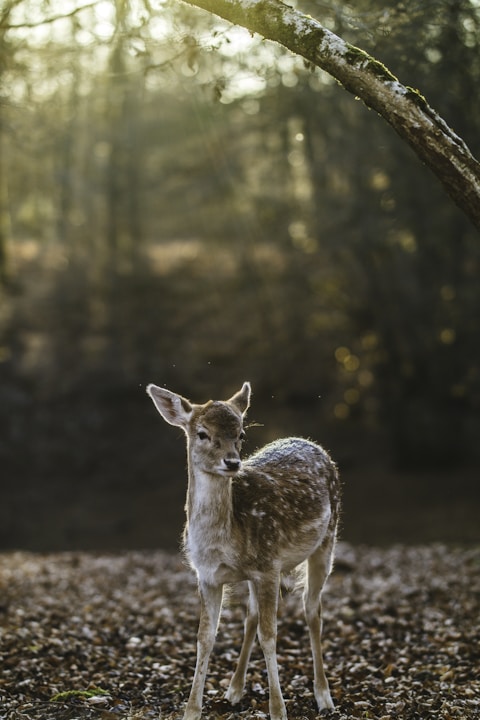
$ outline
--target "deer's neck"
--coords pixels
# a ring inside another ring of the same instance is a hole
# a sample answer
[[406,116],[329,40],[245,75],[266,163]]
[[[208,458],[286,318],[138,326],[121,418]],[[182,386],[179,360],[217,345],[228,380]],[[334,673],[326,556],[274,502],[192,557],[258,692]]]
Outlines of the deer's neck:
[[187,520],[189,527],[204,525],[210,526],[217,531],[229,529],[232,515],[232,495],[231,480],[227,478],[213,475],[189,468],[189,475],[187,495]]
[[184,538],[187,555],[198,576],[208,582],[214,583],[232,581],[231,570],[235,555],[232,543],[232,485],[230,479],[207,474],[197,471],[189,471],[189,479],[186,504],[187,518]]

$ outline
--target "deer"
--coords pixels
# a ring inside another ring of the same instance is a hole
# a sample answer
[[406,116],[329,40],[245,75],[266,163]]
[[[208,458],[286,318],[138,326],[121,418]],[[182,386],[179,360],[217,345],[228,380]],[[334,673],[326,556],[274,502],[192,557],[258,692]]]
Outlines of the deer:
[[159,413],[167,423],[182,428],[187,437],[188,478],[183,545],[187,559],[197,576],[200,605],[196,664],[190,693],[184,713],[184,720],[199,720],[202,712],[202,701],[208,666],[218,627],[225,586],[247,580],[249,592],[244,628],[244,637],[237,665],[225,696],[233,705],[239,703],[244,693],[249,660],[253,644],[257,635],[265,659],[269,689],[269,711],[271,720],[287,720],[287,712],[280,685],[276,653],[277,635],[277,612],[282,575],[305,563],[303,602],[312,648],[314,675],[314,695],[319,711],[334,707],[324,670],[321,638],[322,628],[322,589],[332,569],[340,502],[339,477],[335,463],[320,445],[302,438],[290,437],[273,441],[242,461],[240,454],[245,435],[244,420],[250,404],[251,385],[244,381],[242,388],[226,401],[209,401],[204,404],[194,404],[184,397],[154,384],[147,385],[147,392]]

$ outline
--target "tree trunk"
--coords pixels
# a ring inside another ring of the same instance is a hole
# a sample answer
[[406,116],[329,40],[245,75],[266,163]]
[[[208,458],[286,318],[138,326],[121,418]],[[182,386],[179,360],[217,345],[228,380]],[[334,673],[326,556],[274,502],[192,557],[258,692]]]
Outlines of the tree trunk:
[[412,148],[420,159],[429,167],[443,184],[447,192],[480,231],[480,164],[473,156],[465,143],[428,104],[419,92],[403,85],[384,65],[363,51],[351,45],[324,27],[316,20],[276,0],[185,0],[190,4],[208,11],[282,45],[333,76],[349,91],[384,118]]
[[8,248],[11,236],[11,230],[10,213],[7,180],[7,174],[5,164],[4,139],[4,135],[0,116],[0,288],[8,283],[10,273],[8,252]]

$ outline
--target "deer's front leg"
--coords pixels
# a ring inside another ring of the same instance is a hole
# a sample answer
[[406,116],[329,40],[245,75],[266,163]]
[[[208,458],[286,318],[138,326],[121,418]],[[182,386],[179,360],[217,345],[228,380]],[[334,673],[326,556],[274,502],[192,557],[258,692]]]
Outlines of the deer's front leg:
[[199,582],[199,588],[201,605],[199,627],[197,639],[197,655],[195,672],[191,690],[184,716],[184,720],[198,720],[201,716],[202,700],[209,658],[214,644],[222,602],[223,586],[214,586]]
[[271,720],[287,720],[287,715],[285,705],[281,691],[279,680],[276,652],[277,626],[277,610],[279,590],[279,575],[268,580],[264,578],[254,585],[257,599],[259,619],[258,626],[258,633],[259,641],[263,651],[266,663],[269,683],[269,707]]

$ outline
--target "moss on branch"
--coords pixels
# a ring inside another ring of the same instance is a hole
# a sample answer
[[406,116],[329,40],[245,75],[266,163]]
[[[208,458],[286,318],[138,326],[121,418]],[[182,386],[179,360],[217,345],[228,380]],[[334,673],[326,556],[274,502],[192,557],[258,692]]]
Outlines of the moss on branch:
[[398,82],[398,78],[382,63],[364,51],[352,45],[348,44],[348,49],[344,56],[346,61],[352,66],[359,69],[368,71],[375,75],[380,80],[390,82]]

